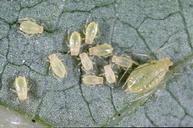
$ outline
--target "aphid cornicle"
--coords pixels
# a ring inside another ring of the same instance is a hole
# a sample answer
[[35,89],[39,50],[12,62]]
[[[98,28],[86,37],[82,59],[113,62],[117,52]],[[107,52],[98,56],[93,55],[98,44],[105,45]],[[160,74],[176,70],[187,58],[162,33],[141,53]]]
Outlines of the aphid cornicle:
[[91,24],[90,22],[86,28],[85,37],[85,43],[88,44],[92,44],[97,34],[98,30],[98,23],[94,22],[91,22]]
[[105,65],[104,68],[104,72],[106,80],[109,84],[116,83],[116,79],[115,74],[112,69],[111,65],[109,64],[110,65]]
[[93,69],[93,65],[92,61],[89,57],[87,53],[82,53],[79,55],[81,62],[81,63],[83,67],[83,69],[87,72],[94,70]]
[[94,75],[83,75],[82,80],[83,84],[88,85],[102,85],[104,81],[103,77],[101,77]]
[[130,75],[127,79],[126,84],[126,91],[132,92],[135,93],[144,93],[150,91],[158,86],[160,83],[164,78],[164,77],[169,70],[169,67],[173,65],[173,62],[168,58],[163,58],[163,59],[151,61],[151,62],[144,64],[138,67],[133,71],[132,71]]
[[130,56],[118,56],[114,55],[112,58],[112,62],[121,67],[125,68],[129,68],[134,64],[138,65],[138,63],[133,60],[132,59]]
[[75,32],[72,33],[70,37],[69,44],[71,55],[72,56],[78,56],[80,51],[81,45],[81,37],[80,33],[75,31]]
[[66,77],[67,75],[67,71],[65,66],[61,60],[60,60],[56,54],[52,54],[48,56],[50,64],[50,66],[53,72],[57,77],[62,78]]
[[112,55],[113,49],[111,45],[106,43],[100,45],[98,45],[94,47],[89,48],[89,55],[92,55],[100,57],[107,57]]
[[15,78],[15,82],[14,82],[17,95],[18,95],[18,99],[21,101],[25,101],[28,97],[27,95],[28,93],[28,89],[27,82],[26,78],[22,76],[19,76]]
[[35,20],[28,18],[23,18],[25,19],[20,19],[19,22],[20,22],[20,26],[19,27],[20,31],[24,32],[24,34],[32,35],[39,34],[43,33],[44,29],[43,26],[40,25],[35,22]]

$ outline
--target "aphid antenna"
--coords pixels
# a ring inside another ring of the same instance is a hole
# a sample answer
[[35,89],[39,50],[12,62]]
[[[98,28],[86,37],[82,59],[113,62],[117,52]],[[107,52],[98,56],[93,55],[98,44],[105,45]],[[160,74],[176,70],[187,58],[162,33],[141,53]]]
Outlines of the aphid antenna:
[[65,36],[65,42],[69,49],[70,46],[69,44],[70,36],[70,32],[71,34],[70,30],[66,30],[67,32],[67,36]]
[[174,45],[176,43],[172,42],[174,43],[171,43],[167,45],[164,45],[167,43],[165,43],[159,47],[159,48],[154,50],[153,52],[156,53],[158,53],[164,50],[165,49],[170,47]]
[[86,25],[85,28],[91,19],[92,14],[90,13],[87,19],[86,20]]

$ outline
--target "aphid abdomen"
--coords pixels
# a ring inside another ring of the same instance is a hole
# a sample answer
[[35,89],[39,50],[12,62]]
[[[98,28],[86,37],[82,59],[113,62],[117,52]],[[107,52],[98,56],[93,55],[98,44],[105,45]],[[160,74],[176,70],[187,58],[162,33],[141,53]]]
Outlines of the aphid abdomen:
[[116,78],[111,66],[112,65],[108,65],[104,66],[105,77],[107,82],[110,84],[111,84],[116,82]]
[[62,62],[57,56],[56,54],[52,54],[48,56],[48,57],[50,61],[50,65],[53,72],[57,77],[63,78],[67,76],[67,73],[66,68],[64,64]]
[[169,60],[168,59],[166,64],[165,62],[167,61],[163,59],[161,60],[155,61],[148,63],[142,65],[135,69],[130,75],[127,80],[127,87],[126,91],[128,91],[136,93],[140,93],[147,92],[157,87],[164,78],[166,74],[169,70],[169,65],[170,67],[173,63]]
[[25,77],[19,76],[17,77],[16,78],[14,84],[15,84],[16,92],[18,96],[18,99],[21,101],[23,101],[27,99],[27,91],[28,93],[27,81]]
[[70,37],[69,45],[70,47],[71,56],[78,56],[79,52],[80,52],[81,42],[81,38],[80,33],[76,32],[73,32]]
[[92,22],[89,24],[88,25],[86,28],[85,39],[85,43],[88,44],[92,44],[97,34],[98,30],[98,24],[96,22]]
[[36,34],[43,33],[44,29],[43,26],[40,25],[33,21],[29,20],[25,20],[21,22],[20,25],[19,29],[23,32],[27,34],[33,35]]
[[82,79],[83,84],[88,85],[99,85],[103,84],[104,80],[103,81],[103,77],[99,77],[95,75],[84,75]]
[[86,53],[82,53],[78,56],[80,56],[80,59],[83,67],[86,71],[90,71],[93,70],[93,64],[91,60],[87,54]]

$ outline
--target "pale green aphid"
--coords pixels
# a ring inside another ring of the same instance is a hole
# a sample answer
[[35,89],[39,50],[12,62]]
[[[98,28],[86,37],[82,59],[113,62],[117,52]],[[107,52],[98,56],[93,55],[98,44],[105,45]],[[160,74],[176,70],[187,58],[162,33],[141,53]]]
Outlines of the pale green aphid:
[[112,60],[112,62],[121,67],[125,68],[129,68],[134,64],[138,65],[138,63],[133,60],[132,59],[130,56],[119,56],[113,55]]
[[70,37],[69,44],[71,55],[72,56],[78,56],[80,51],[81,46],[81,42],[82,40],[80,34],[80,33],[75,31],[75,32],[72,33]]
[[25,34],[32,35],[39,34],[43,33],[44,29],[43,26],[40,25],[36,23],[36,21],[32,19],[28,18],[23,18],[25,19],[20,19],[19,21],[20,23],[19,30]]
[[93,21],[94,22],[89,23],[87,27],[86,26],[85,39],[85,43],[88,44],[92,44],[97,34],[98,30],[98,23],[97,23]]
[[163,58],[163,59],[151,61],[151,62],[144,64],[140,66],[133,71],[132,71],[130,75],[127,79],[126,84],[126,90],[124,91],[127,91],[135,93],[143,93],[148,92],[156,88],[164,78],[166,74],[169,70],[169,67],[173,65],[173,62],[169,59],[171,58]]
[[113,50],[112,46],[106,43],[104,44],[98,45],[94,47],[90,48],[89,49],[89,55],[92,55],[100,57],[107,57],[112,55]]
[[83,67],[83,71],[84,69],[87,73],[88,72],[93,70],[93,63],[91,59],[89,57],[87,53],[84,52],[79,55],[81,63]]
[[65,66],[61,60],[60,60],[56,54],[52,54],[48,56],[50,64],[50,66],[54,74],[55,75],[60,78],[63,78],[67,76],[67,71]]
[[83,75],[82,80],[83,84],[88,85],[94,86],[95,85],[102,85],[104,81],[103,78],[104,77],[100,77],[95,75]]
[[104,74],[107,82],[110,84],[116,83],[116,77],[111,65],[112,64],[107,64],[109,65],[105,65],[104,68]]
[[21,101],[25,101],[28,97],[27,93],[28,95],[28,89],[27,82],[26,78],[22,76],[19,76],[15,78],[15,82],[14,83],[17,95],[18,95],[18,99]]

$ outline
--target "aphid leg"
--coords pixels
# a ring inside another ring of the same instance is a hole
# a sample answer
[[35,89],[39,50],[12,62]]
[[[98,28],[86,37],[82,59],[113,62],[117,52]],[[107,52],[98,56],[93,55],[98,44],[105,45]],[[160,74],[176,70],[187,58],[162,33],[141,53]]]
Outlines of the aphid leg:
[[[126,84],[127,86],[127,81],[129,80],[126,80],[122,87],[123,88],[125,88]],[[127,89],[124,91],[127,92]],[[119,82],[118,85],[119,87]]]
[[145,93],[138,96],[132,101],[131,102],[137,101],[143,99],[144,99],[153,94],[155,94],[153,93],[157,90],[153,89]]
[[[120,83],[122,79],[123,79],[130,67],[127,67],[127,68],[121,77],[118,82],[118,87]],[[126,83],[125,81],[123,88],[124,87]]]
[[106,73],[102,73],[98,74],[98,76],[104,76],[105,74]]
[[25,33],[20,30],[17,31],[22,34],[24,36],[29,39],[29,38],[33,36],[31,35],[29,35]]
[[17,94],[16,90],[11,88],[10,87],[10,91],[16,94]]

